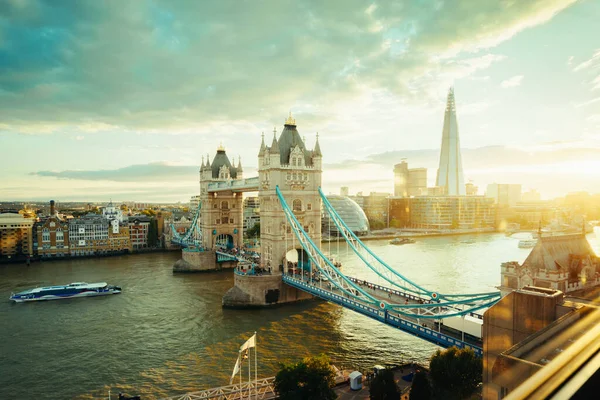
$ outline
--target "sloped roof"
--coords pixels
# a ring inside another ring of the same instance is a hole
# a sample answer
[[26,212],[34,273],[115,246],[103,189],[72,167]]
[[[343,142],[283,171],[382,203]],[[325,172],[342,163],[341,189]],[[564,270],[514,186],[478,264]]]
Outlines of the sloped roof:
[[212,178],[219,178],[219,171],[222,166],[227,166],[230,171],[230,175],[233,179],[237,178],[237,169],[231,165],[230,161],[228,158],[224,149],[219,148],[212,162],[211,166],[212,174]]
[[541,237],[523,264],[523,266],[527,266],[534,270],[543,269],[550,271],[561,269],[568,270],[569,266],[569,255],[586,256],[596,256],[585,236],[581,234],[574,234],[572,235],[566,235]]
[[306,165],[312,165],[312,151],[307,150],[304,143],[297,130],[296,125],[286,123],[278,141],[279,146],[280,160],[281,164],[289,164],[290,151],[297,146],[303,151]]

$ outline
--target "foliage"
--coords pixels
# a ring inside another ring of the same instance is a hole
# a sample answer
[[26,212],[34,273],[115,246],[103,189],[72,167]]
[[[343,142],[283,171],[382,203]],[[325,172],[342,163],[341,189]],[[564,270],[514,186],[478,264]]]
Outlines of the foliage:
[[147,216],[152,217],[156,215],[156,212],[154,210],[150,209],[146,209],[142,211],[142,215],[143,214]]
[[152,219],[149,224],[147,236],[148,247],[152,248],[156,247],[158,243],[158,224],[156,219]]
[[253,226],[253,227],[248,229],[246,234],[248,238],[255,237],[260,237],[260,221]]
[[414,375],[411,387],[410,393],[409,400],[429,400],[432,398],[431,391],[431,386],[427,375],[424,371],[418,370]]
[[123,212],[127,212],[128,210],[128,208],[126,204],[122,204],[120,207],[120,208]]
[[368,218],[370,229],[373,230],[380,230],[385,228],[386,226],[385,222],[379,219],[374,218],[370,218],[369,220]]
[[474,393],[482,380],[482,371],[483,367],[481,358],[477,357],[472,349],[459,349],[452,347],[443,351],[438,350],[432,357],[430,364],[430,375],[433,391],[436,397],[448,399],[463,399],[468,397]]
[[322,354],[315,357],[308,357],[297,363],[282,364],[281,369],[277,374],[275,378],[275,389],[281,400],[334,400],[337,396],[332,388],[335,384],[335,374],[329,363],[329,358]]
[[399,221],[394,218],[390,221],[390,227],[393,228],[400,228],[401,226]]
[[376,400],[400,400],[400,393],[396,384],[393,371],[389,369],[385,369],[378,372],[371,382],[369,388],[370,398]]

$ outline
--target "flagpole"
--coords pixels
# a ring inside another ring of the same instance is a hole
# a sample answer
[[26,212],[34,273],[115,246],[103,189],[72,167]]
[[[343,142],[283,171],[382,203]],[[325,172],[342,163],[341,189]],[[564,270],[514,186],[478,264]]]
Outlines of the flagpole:
[[239,352],[240,366],[239,370],[240,380],[240,398],[243,398],[242,391],[242,370],[243,360],[241,359],[242,353],[241,349]]
[[254,334],[255,336],[255,399],[258,399],[258,395],[257,386],[258,382],[257,381],[257,347],[256,334],[256,330]]
[[250,350],[250,346],[247,350],[248,354],[248,362],[249,366],[248,375],[249,379],[248,394],[248,399],[250,400],[251,398],[251,363]]

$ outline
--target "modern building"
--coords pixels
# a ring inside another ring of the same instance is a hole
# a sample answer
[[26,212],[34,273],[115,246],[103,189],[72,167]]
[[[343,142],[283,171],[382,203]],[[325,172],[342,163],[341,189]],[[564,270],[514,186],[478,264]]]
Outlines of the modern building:
[[528,202],[530,203],[521,202],[516,205],[513,208],[517,222],[521,225],[521,228],[537,228],[540,224],[545,225],[549,223],[556,218],[559,211],[557,207],[553,202],[547,201],[540,201],[536,202]]
[[346,186],[342,186],[340,189],[340,196],[347,197],[349,196],[349,188]]
[[189,213],[194,214],[198,208],[200,203],[200,195],[194,195],[196,196],[191,196],[190,201]]
[[20,214],[4,213],[0,215],[0,262],[5,261],[13,261],[21,259],[25,259],[33,255],[33,236],[32,229],[34,224],[34,220],[30,218],[26,218]]
[[478,186],[475,185],[471,182],[469,182],[465,185],[466,189],[466,195],[469,196],[476,196],[478,193]]
[[537,243],[522,265],[515,261],[502,263],[501,268],[501,283],[500,290],[504,293],[527,286],[533,286],[558,290],[567,293],[600,285],[600,259],[593,251],[584,233],[579,234],[550,236],[543,236],[539,238]]
[[[371,228],[374,229],[385,228],[388,224],[388,200],[390,193],[372,192],[367,196],[363,196],[362,201],[362,208],[371,224]],[[373,225],[374,223],[383,224],[383,226],[377,227]]]
[[[369,230],[369,222],[365,213],[357,203],[348,197],[332,195],[328,195],[327,198],[336,212],[340,215],[341,218],[346,224],[356,235],[360,236],[368,234]],[[326,211],[322,217],[322,232],[326,233],[330,236],[340,236],[339,231],[334,222],[330,219],[329,215]]]
[[424,196],[411,198],[398,198],[394,197],[389,199],[389,211],[390,225],[399,228],[428,229],[436,230],[441,229],[467,229],[495,227],[495,207],[492,200],[481,196]]
[[485,196],[494,199],[495,204],[501,207],[512,207],[521,201],[521,184],[501,184],[493,183],[487,185]]
[[539,192],[535,189],[532,189],[528,191],[523,193],[522,192],[521,201],[525,203],[534,202],[538,202],[541,200],[541,196]]
[[121,222],[117,219],[110,220],[110,227],[108,235],[108,252],[112,254],[124,253],[128,253],[132,251],[132,243],[131,243],[129,227],[127,223]]
[[442,136],[442,141],[439,165],[436,180],[436,186],[444,188],[444,194],[452,196],[465,195],[466,191],[463,174],[459,135],[454,94],[454,89],[450,88],[447,98]]
[[68,226],[69,252],[71,256],[85,256],[106,254],[109,249],[108,235],[109,231],[109,220],[100,215],[94,214],[88,214],[79,218],[69,220]]
[[394,196],[399,197],[405,197],[422,196],[427,194],[427,168],[417,168],[409,169],[408,164],[404,159],[402,162],[394,166]]

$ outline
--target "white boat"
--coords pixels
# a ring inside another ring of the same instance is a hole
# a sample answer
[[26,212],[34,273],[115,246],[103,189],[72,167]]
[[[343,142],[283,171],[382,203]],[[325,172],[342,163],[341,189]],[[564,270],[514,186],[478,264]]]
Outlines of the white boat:
[[518,246],[520,248],[533,248],[537,243],[537,239],[521,239],[520,241],[519,239]]
[[74,282],[67,285],[52,286],[35,288],[16,293],[12,293],[9,299],[18,303],[32,301],[52,300],[61,299],[83,297],[100,296],[121,293],[121,287],[110,285],[104,282],[96,283]]

